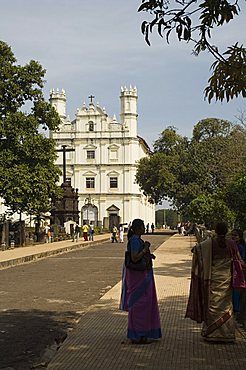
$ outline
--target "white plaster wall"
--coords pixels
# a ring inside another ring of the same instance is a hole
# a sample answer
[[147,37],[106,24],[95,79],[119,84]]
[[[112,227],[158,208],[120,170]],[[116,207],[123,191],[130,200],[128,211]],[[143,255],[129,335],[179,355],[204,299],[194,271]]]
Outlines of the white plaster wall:
[[[121,118],[128,127],[118,123],[112,123],[112,121],[101,108],[91,106],[86,110],[84,106],[78,110],[76,118],[76,124],[68,125],[62,125],[62,131],[50,134],[57,141],[57,146],[68,145],[73,147],[76,151],[66,155],[67,161],[67,174],[71,179],[72,186],[79,189],[79,209],[83,207],[85,199],[90,195],[98,209],[99,213],[99,220],[102,222],[104,217],[108,217],[107,208],[113,204],[119,208],[119,215],[124,223],[139,217],[150,223],[154,221],[155,207],[145,202],[146,198],[142,196],[139,186],[135,183],[136,163],[141,157],[146,156],[146,150],[141,142],[137,137],[137,111],[136,98],[127,97],[124,101],[122,107]],[[112,172],[117,173],[118,181],[118,189],[110,189],[109,184],[109,177]],[[112,145],[118,147],[118,156],[117,160],[110,159],[109,154],[109,149]],[[86,189],[86,177],[95,177],[95,189]],[[95,159],[87,159],[87,150],[95,150]],[[93,121],[95,130],[91,132],[88,131],[88,121]],[[62,170],[62,153],[59,153],[57,162]]]

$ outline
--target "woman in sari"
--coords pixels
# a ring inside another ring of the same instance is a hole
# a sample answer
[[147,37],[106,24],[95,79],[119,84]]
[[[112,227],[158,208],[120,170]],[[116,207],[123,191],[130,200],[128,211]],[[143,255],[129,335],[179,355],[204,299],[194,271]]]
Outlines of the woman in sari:
[[240,259],[236,244],[233,240],[227,240],[225,237],[228,231],[226,223],[220,222],[215,225],[216,237],[208,239],[195,246],[193,250],[192,269],[190,292],[186,314],[187,317],[199,323],[203,323],[201,334],[206,341],[216,342],[233,342],[235,339],[235,324],[233,316],[232,293],[232,256],[235,255]]
[[[243,236],[243,231],[239,229],[233,229],[231,232],[231,236],[232,240],[234,240],[236,244],[241,258],[245,261],[246,259],[246,245]],[[232,295],[233,299],[232,298],[233,304],[233,309],[236,320],[239,321],[240,309],[241,304],[240,303],[240,297],[242,292],[244,295],[244,288],[241,292],[239,289],[233,289]]]
[[[235,317],[238,323],[245,328],[246,328],[246,289],[233,289],[233,306]],[[246,244],[243,235],[243,231],[239,229],[234,229],[231,233],[231,238],[236,242],[239,253],[243,261],[246,262]],[[244,269],[245,281],[246,279],[246,272]]]
[[135,219],[132,224],[128,232],[128,242],[127,249],[130,253],[131,259],[133,263],[136,263],[143,258],[147,258],[147,267],[144,271],[139,271],[124,267],[123,268],[122,291],[120,309],[128,312],[128,325],[127,336],[133,343],[140,344],[144,344],[149,342],[149,339],[157,339],[161,338],[161,333],[159,312],[156,293],[154,278],[151,260],[152,256],[149,249],[151,243],[142,241],[141,236],[145,231],[144,222],[139,219]]

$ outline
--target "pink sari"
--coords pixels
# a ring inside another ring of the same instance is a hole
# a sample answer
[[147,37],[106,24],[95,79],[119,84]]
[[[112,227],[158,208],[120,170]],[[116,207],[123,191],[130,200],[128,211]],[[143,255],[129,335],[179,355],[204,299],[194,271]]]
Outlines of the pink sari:
[[128,324],[127,337],[133,340],[138,340],[142,337],[145,337],[153,339],[158,339],[162,337],[161,332],[159,310],[157,300],[153,270],[139,271],[134,271],[124,267],[123,268],[122,291],[120,309],[128,312]]

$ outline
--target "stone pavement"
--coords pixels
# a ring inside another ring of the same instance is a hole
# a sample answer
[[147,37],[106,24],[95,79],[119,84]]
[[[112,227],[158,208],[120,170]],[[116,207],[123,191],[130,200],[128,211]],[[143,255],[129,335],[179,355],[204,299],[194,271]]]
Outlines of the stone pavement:
[[95,235],[94,241],[84,241],[81,237],[78,242],[73,242],[70,240],[61,241],[52,243],[36,244],[32,246],[23,247],[5,250],[6,251],[0,251],[0,269],[6,268],[25,263],[33,261],[50,256],[58,254],[63,253],[83,247],[88,247],[93,243],[94,245],[101,242],[109,239],[111,234],[105,234]]
[[81,318],[77,326],[68,336],[48,366],[49,370],[119,369],[157,369],[180,370],[213,370],[246,369],[246,338],[245,331],[238,329],[237,334],[237,340],[235,344],[212,344],[204,342],[201,338],[200,333],[201,326],[184,317],[189,289],[190,279],[191,255],[190,249],[195,243],[194,238],[174,235],[159,247],[155,252],[157,258],[154,262],[155,277],[161,317],[163,337],[160,341],[146,345],[132,345],[126,340],[127,314],[118,310],[121,284],[120,282],[109,291],[94,305],[89,308]]

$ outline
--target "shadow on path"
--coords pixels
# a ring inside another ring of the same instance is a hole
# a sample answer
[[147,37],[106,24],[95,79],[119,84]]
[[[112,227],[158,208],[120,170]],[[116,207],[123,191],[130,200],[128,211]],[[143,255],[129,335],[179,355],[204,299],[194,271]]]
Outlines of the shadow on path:
[[61,314],[57,314],[54,312],[47,312],[35,310],[29,311],[12,310],[0,313],[0,354],[0,370],[9,367],[20,370],[24,370],[31,369],[33,365],[43,362],[42,357],[45,353],[47,348],[50,347],[55,346],[55,350],[66,337],[67,330],[75,326],[77,316],[71,312],[64,312]]
[[233,369],[240,370],[246,367],[245,348],[245,340],[239,335],[236,343],[232,345],[228,344],[208,344],[203,341],[200,335],[201,326],[184,317],[187,300],[186,296],[177,295],[163,299],[159,301],[163,335],[163,338],[148,345],[133,345],[126,339],[127,321],[127,313],[117,310],[115,304],[113,309],[111,300],[103,300],[103,304],[97,304],[81,318],[77,328],[71,333],[56,356],[49,365],[49,369],[66,370],[69,363],[69,370],[88,369],[159,369],[172,370],[183,369],[206,370]]

